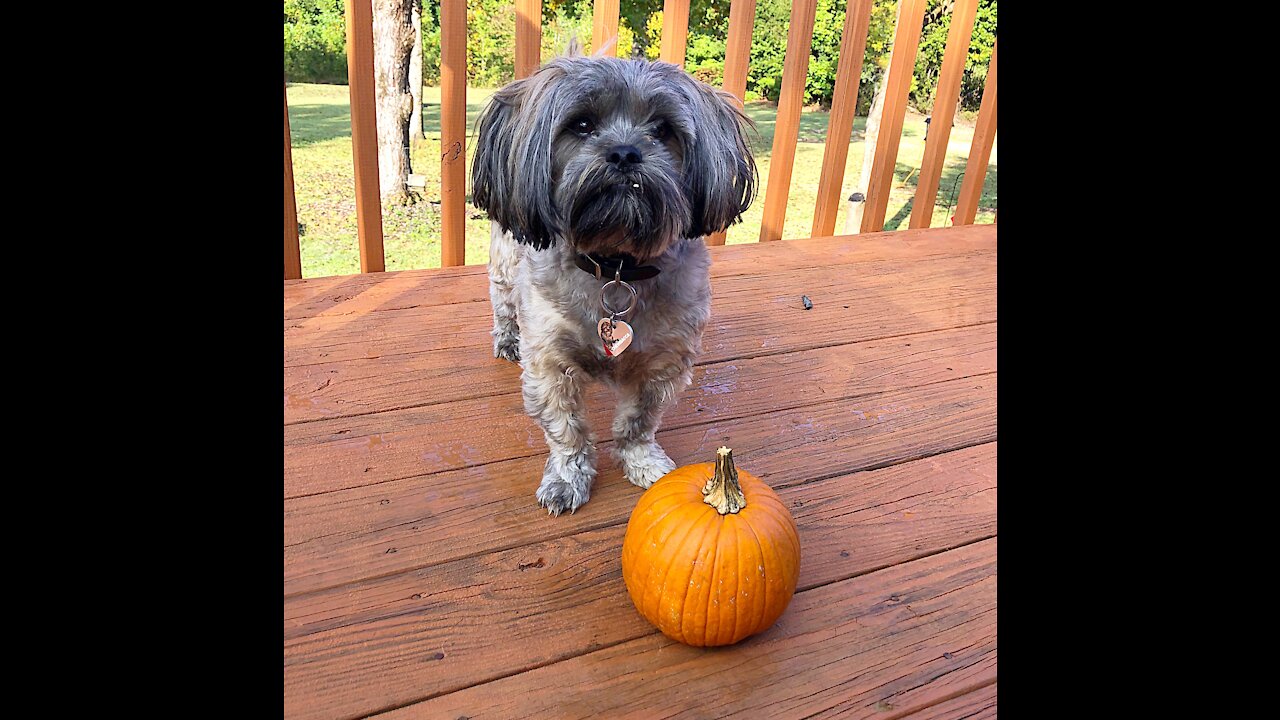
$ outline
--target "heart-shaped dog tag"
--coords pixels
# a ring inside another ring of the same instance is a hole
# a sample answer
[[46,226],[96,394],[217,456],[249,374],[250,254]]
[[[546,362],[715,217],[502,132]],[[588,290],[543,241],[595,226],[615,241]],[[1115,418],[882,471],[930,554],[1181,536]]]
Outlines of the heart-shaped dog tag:
[[626,350],[632,342],[633,331],[630,325],[624,321],[619,321],[608,318],[602,318],[598,325],[598,334],[602,341],[605,354],[610,357],[617,356]]

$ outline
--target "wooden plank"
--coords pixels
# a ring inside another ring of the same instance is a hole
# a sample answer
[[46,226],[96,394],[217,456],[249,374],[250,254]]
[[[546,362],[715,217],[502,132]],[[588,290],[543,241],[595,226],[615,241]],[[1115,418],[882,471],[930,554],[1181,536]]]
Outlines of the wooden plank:
[[660,60],[684,67],[685,61],[690,5],[690,0],[664,0],[662,38],[661,36]]
[[[751,357],[996,320],[996,253],[988,251],[964,255],[858,264],[855,279],[841,266],[782,272],[769,276],[736,276],[717,281],[712,300],[712,319],[703,338],[701,361],[710,362],[737,357]],[[478,349],[473,363],[498,363],[483,343],[491,328],[491,311],[483,302],[385,311],[366,316],[313,318],[285,331],[284,367],[467,347]],[[804,310],[800,295],[810,296],[814,310]]]
[[[737,0],[731,3],[724,69],[723,89],[735,96],[741,105],[745,103],[745,91],[756,6],[756,0]],[[724,246],[727,233],[722,231],[706,236],[706,243],[710,246]]]
[[957,203],[956,219],[955,225],[970,225],[974,222],[986,175],[991,151],[996,133],[997,105],[997,40],[993,47],[981,105],[976,123],[969,156]]
[[540,55],[542,35],[541,23],[542,17],[542,0],[515,0],[516,14],[515,63],[515,79],[526,78],[540,67]]
[[383,273],[325,277],[307,280],[310,285],[301,288],[299,282],[285,285],[285,302],[284,319],[286,328],[308,318],[359,315],[397,309],[468,302],[489,302],[486,265],[477,265],[414,271],[391,271]]
[[361,272],[381,272],[385,270],[377,146],[377,131],[375,105],[372,15],[372,0],[346,0],[348,70],[358,238]]
[[[987,224],[811,239],[801,243],[783,245],[751,244],[711,248],[713,279],[811,267],[817,265],[841,265],[897,258],[940,256],[996,248],[996,229]],[[458,267],[314,278],[284,283],[284,316],[286,328],[310,317],[347,315],[466,302],[489,302],[486,268],[482,266]]]
[[593,7],[593,21],[592,44],[593,54],[600,54],[611,57],[617,57],[617,44],[619,20],[620,0],[595,0]]
[[443,267],[465,265],[466,137],[466,55],[467,9],[465,0],[441,0],[440,15],[441,54],[440,58],[441,78],[441,255]]
[[858,93],[868,31],[872,0],[851,0],[848,4],[842,35],[833,100],[831,108],[811,235],[815,237],[828,236],[834,232],[837,213],[843,198],[842,188],[851,134],[857,103]]
[[987,685],[904,716],[902,720],[994,720],[997,716],[997,683],[993,682]]
[[921,164],[909,228],[926,228],[930,226],[947,149],[976,14],[977,0],[956,0],[953,8],[947,42],[934,99],[932,115]]
[[[520,394],[519,367],[508,363],[476,363],[473,349],[455,348],[432,353],[416,353],[351,363],[325,363],[285,369],[283,402],[286,425],[509,395]],[[882,353],[900,363],[914,363],[927,347],[934,355],[918,366],[858,367],[849,379],[852,388],[840,388],[839,393],[855,388],[860,392],[889,389],[891,382],[901,386],[958,376],[954,374],[914,375],[918,369],[952,367],[954,373],[976,374],[994,369],[994,356],[978,369],[967,365],[972,352],[986,361],[986,349],[994,353],[995,323],[959,328],[752,359],[696,364],[692,386],[679,396],[680,404],[666,416],[668,426],[689,402],[698,402],[704,380],[712,385],[708,392],[723,394],[719,378],[729,362],[735,366],[733,383],[764,392],[769,382],[778,382],[780,394],[793,399],[801,392],[820,394],[836,382],[835,377],[826,382],[818,370],[871,363]],[[784,389],[790,371],[804,373],[791,394]],[[698,405],[700,413],[710,410],[707,405]]]
[[[712,320],[703,339],[702,361],[709,362],[735,357],[756,356],[996,320],[996,253],[989,251],[961,255],[859,264],[856,279],[842,266],[780,272],[770,276],[734,276],[717,281],[712,300]],[[484,339],[491,327],[491,310],[481,302],[447,306],[418,307],[347,317],[321,317],[290,324],[285,331],[284,367],[466,347],[477,348],[476,363],[497,362],[484,352]],[[814,309],[805,311],[800,295],[811,297]]]
[[[309,705],[350,715],[452,691],[545,663],[650,635],[656,631],[630,606],[618,564],[625,524],[610,527],[285,600],[285,705]],[[782,489],[779,494],[796,519],[803,549],[799,593],[995,536],[996,532],[996,448],[989,444],[902,465]],[[404,662],[407,657],[434,658],[437,652],[445,656],[430,662]],[[394,652],[386,642],[394,636]]]
[[792,5],[778,110],[770,162],[770,170],[763,212],[760,241],[780,240],[783,232],[791,178],[815,20],[816,0],[795,0]]
[[893,181],[897,157],[922,25],[926,0],[901,0],[900,9],[888,77],[882,116],[867,194],[861,232],[882,231]]
[[284,276],[285,280],[301,278],[300,250],[297,213],[291,151],[291,138],[286,91],[284,102]]
[[734,646],[709,650],[679,645],[659,633],[394,710],[385,720],[418,718],[521,719],[563,715],[568,710],[576,717],[647,718],[767,717],[771,718],[884,717],[889,711],[908,712],[936,704],[939,699],[989,684],[996,678],[997,639],[997,540],[991,539],[798,594],[774,628]]
[[[351,477],[349,488],[285,499],[285,589],[289,596],[364,579],[624,521],[642,490],[627,483],[612,452],[600,452],[591,500],[575,512],[550,522],[534,496],[547,455],[545,448],[530,456],[451,471],[358,486],[361,477]],[[777,488],[919,458],[996,440],[996,374],[991,374],[839,401],[823,403],[681,428],[663,428],[657,440],[677,465],[707,461],[721,444],[733,447],[742,464]],[[334,460],[350,467],[350,456],[379,450],[362,437]],[[303,478],[292,478],[292,489],[326,489]],[[434,456],[436,449],[428,444],[418,458]],[[599,442],[607,450],[613,443]]]

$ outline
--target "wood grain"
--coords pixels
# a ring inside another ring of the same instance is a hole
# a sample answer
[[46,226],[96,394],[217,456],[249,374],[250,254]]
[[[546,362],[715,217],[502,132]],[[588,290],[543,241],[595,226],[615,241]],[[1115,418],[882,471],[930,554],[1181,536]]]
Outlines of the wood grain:
[[895,178],[896,161],[914,68],[926,0],[901,0],[891,60],[887,78],[887,86],[871,176],[867,192],[861,232],[872,232],[882,230],[890,194]]
[[291,138],[286,91],[284,99],[284,268],[284,280],[301,278],[299,232],[291,151]]
[[[611,525],[626,517],[640,491],[623,479],[610,442],[601,442],[591,500],[574,514],[548,526],[534,496],[546,457],[545,447],[534,455],[420,477],[406,477],[374,484],[367,483],[361,468],[344,477],[298,478],[291,489],[333,490],[285,501],[285,589],[291,595],[541,539],[548,533]],[[996,374],[992,374],[920,387],[658,432],[658,441],[677,465],[708,461],[720,445],[732,446],[737,460],[776,488],[919,458],[996,440]],[[371,463],[379,447],[362,444],[328,456],[348,470],[366,449]],[[414,472],[408,453],[401,451],[399,474]],[[390,464],[398,460],[389,454],[378,461]]]
[[[757,294],[742,288],[736,298],[729,289],[718,295],[699,364],[762,358],[768,363],[784,362],[776,357],[791,352],[886,339],[943,329],[981,325],[996,321],[993,285],[987,279],[995,270],[985,270],[977,259],[968,264],[974,275],[965,276],[952,269],[933,280],[926,261],[911,268],[913,276],[929,279],[914,283],[905,282],[898,292],[887,287],[854,289],[835,287],[813,289],[814,309],[808,312],[801,308],[782,313]],[[333,435],[344,446],[363,434],[358,429],[371,422],[381,429],[378,455],[384,457],[409,439],[394,444],[392,432],[421,423],[424,417],[454,409],[461,417],[487,417],[508,412],[510,402],[495,396],[479,398],[451,407],[430,406],[386,412],[376,419],[342,418],[285,426],[285,448],[324,442]],[[320,374],[304,378],[308,385],[285,392],[284,403],[290,412],[320,415],[328,408],[340,413],[345,399],[336,396],[328,407],[316,402],[329,387],[323,384],[339,373],[330,365]],[[487,365],[496,371],[494,387],[505,386],[513,393],[519,389],[516,366],[488,357]],[[291,486],[295,473],[306,474],[313,485],[324,468],[308,469],[317,459],[294,468],[290,463],[291,451],[286,449],[286,487]],[[466,464],[477,464],[495,459],[469,445],[461,455],[472,456]],[[987,293],[961,291],[972,284],[987,287]],[[441,460],[422,459],[414,464],[437,465]],[[594,384],[589,396],[608,391]],[[352,433],[346,437],[336,437],[339,429]],[[513,423],[525,417],[518,410]]]
[[872,5],[872,0],[852,0],[848,4],[842,35],[835,87],[829,120],[811,235],[815,237],[828,236],[834,232],[837,213],[843,200],[842,187],[856,106]]
[[374,79],[372,12],[371,0],[346,0],[348,71],[358,239],[361,272],[368,273],[385,271],[379,178]]
[[970,152],[957,202],[955,225],[970,225],[974,222],[984,183],[996,131],[997,109],[997,40],[993,47],[981,105],[972,140]]
[[[803,269],[817,265],[844,265],[854,263],[960,254],[977,250],[994,250],[996,246],[996,228],[982,225],[814,238],[784,245],[752,244],[710,248],[713,278],[741,275],[758,275],[774,271]],[[485,266],[464,266],[428,270],[394,271],[377,274],[312,278],[284,283],[284,316],[286,328],[295,321],[317,316],[358,315],[390,309],[400,309],[466,302],[490,302]]]
[[690,0],[664,0],[663,13],[663,24],[659,59],[683,67],[685,63],[690,6]]
[[610,57],[616,57],[620,6],[620,0],[596,0],[593,4],[593,21],[592,44],[593,54],[599,54]]
[[516,18],[515,61],[515,79],[522,79],[532,74],[540,65],[540,57],[542,33],[541,23],[542,19],[542,0],[515,0]]
[[[695,367],[693,385],[680,395],[678,406],[667,414],[667,423],[674,422],[682,407],[693,403],[702,413],[714,410],[701,396],[713,392],[723,400],[727,390],[748,386],[765,393],[765,383],[776,382],[780,397],[805,397],[827,392],[842,381],[850,384],[838,392],[883,390],[959,376],[937,372],[945,365],[962,374],[977,374],[994,369],[994,356],[981,355],[982,366],[964,361],[995,349],[995,323],[950,330],[929,332],[738,361],[701,362]],[[508,363],[473,363],[474,352],[466,347],[431,352],[396,355],[369,361],[324,363],[290,368],[285,373],[284,400],[285,425],[505,395],[520,393],[519,367]],[[599,387],[587,395],[605,404],[591,407],[593,412],[605,412],[613,396]],[[737,375],[732,386],[717,379],[729,371]],[[882,366],[881,352],[888,362],[901,363],[895,366]],[[794,383],[796,394],[783,388],[788,381]],[[906,346],[912,349],[900,355],[892,349]],[[936,354],[925,356],[926,347]]]
[[770,171],[766,190],[760,237],[761,241],[781,240],[783,231],[801,112],[816,13],[816,0],[793,0],[777,115],[770,161]]
[[467,9],[465,0],[440,0],[440,27],[441,49],[440,61],[441,95],[440,117],[441,130],[441,262],[443,267],[465,265],[466,129],[465,124],[466,102],[466,63]]
[[386,720],[417,718],[521,719],[551,716],[645,718],[765,717],[783,719],[833,716],[871,718],[935,705],[938,698],[990,684],[996,673],[996,539],[990,539],[870,574],[799,593],[778,623],[768,631],[729,648],[701,649],[687,647],[655,634],[395,710]]
[[955,0],[945,50],[933,103],[933,110],[925,145],[909,226],[913,228],[926,228],[930,226],[936,202],[939,183],[944,164],[976,13],[977,0]]
[[[631,606],[621,579],[619,557],[625,525],[619,525],[291,599],[285,602],[285,693],[309,704],[354,713],[444,693],[539,665],[654,634],[654,630]],[[980,446],[886,469],[838,477],[780,491],[796,519],[804,550],[798,591],[802,592],[992,537],[996,532],[996,467],[994,446]],[[430,661],[405,663],[406,655],[385,650],[391,637],[397,649]],[[349,687],[376,687],[379,697],[353,696]]]
[[904,720],[994,720],[997,716],[997,682],[992,683],[903,716]]
[[[960,255],[861,263],[854,272],[840,266],[777,272],[770,275],[734,276],[713,280],[712,318],[703,340],[702,361],[771,354],[832,344],[995,321],[996,254],[989,250]],[[288,367],[463,347],[475,348],[475,364],[498,362],[483,342],[491,329],[492,311],[486,303],[473,303],[388,310],[360,317],[326,316],[289,324],[285,329],[284,365]],[[805,311],[800,296],[810,296],[814,309]]]
[[[736,0],[731,3],[725,55],[723,89],[738,99],[740,105],[744,103],[752,34],[756,8],[756,0]],[[727,233],[722,231],[707,236],[705,241],[708,246],[724,246]]]

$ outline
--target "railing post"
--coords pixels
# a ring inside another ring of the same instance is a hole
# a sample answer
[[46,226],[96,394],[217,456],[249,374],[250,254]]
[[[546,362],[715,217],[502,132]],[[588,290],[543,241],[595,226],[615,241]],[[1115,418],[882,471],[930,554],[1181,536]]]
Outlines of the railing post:
[[379,182],[376,115],[375,108],[372,14],[372,0],[346,0],[348,71],[351,116],[356,208],[361,268],[362,272],[382,272],[385,268]]
[[690,0],[665,0],[660,55],[660,60],[683,67],[685,62],[687,35],[690,7]]
[[834,230],[857,102],[861,71],[865,50],[872,0],[849,0],[842,35],[832,106],[829,116],[828,129],[811,233],[813,237],[832,235]]
[[441,50],[441,261],[443,267],[465,265],[465,232],[466,158],[465,141],[467,8],[465,0],[441,0],[440,12]]
[[951,22],[931,115],[930,130],[927,135],[909,227],[914,229],[930,227],[956,106],[976,14],[977,0],[956,0],[952,13]]
[[603,55],[617,57],[617,45],[620,5],[620,0],[595,0],[593,10],[592,52],[599,53],[608,43],[608,48],[604,50]]
[[816,12],[816,0],[793,0],[780,94],[760,236],[761,241],[780,240],[783,232],[804,91]]
[[861,228],[862,233],[882,231],[892,185],[909,92],[923,20],[926,0],[901,0],[885,95],[885,103],[877,140],[872,172],[866,194],[867,198]]
[[522,79],[532,74],[540,65],[541,37],[542,0],[516,0],[516,22],[514,79]]
[[284,103],[284,279],[301,279],[299,232],[291,151],[291,139],[286,92]]
[[[723,89],[736,97],[741,105],[745,105],[745,89],[749,64],[750,48],[757,0],[735,0],[731,3],[724,69]],[[722,231],[707,236],[706,243],[713,246],[724,246],[727,233]]]
[[990,155],[996,132],[997,80],[997,40],[993,47],[978,118],[976,122],[964,178],[960,190],[956,213],[955,225],[966,225],[973,224],[976,217],[976,213],[987,171]]

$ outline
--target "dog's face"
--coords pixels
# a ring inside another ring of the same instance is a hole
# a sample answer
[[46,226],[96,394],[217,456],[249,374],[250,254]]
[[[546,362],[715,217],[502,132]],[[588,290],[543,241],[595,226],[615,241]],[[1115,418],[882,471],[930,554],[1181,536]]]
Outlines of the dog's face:
[[626,253],[642,260],[660,255],[675,241],[719,231],[739,220],[754,198],[758,174],[744,134],[750,123],[729,94],[710,88],[669,63],[599,57],[567,56],[555,59],[528,78],[509,84],[497,93],[479,119],[479,141],[472,172],[473,202],[519,241],[543,249],[562,239],[576,251],[606,254]]

